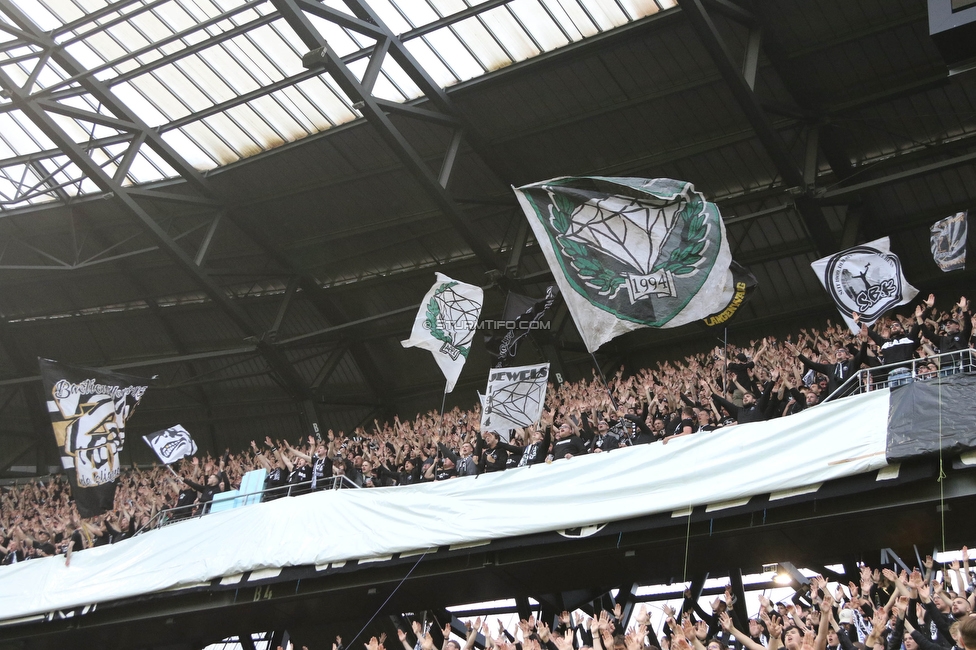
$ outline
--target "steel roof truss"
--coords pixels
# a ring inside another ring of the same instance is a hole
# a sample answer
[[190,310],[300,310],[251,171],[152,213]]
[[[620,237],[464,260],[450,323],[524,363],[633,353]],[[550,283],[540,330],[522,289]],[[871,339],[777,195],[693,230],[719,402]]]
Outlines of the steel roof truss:
[[[401,42],[364,3],[350,0],[346,3],[363,23],[368,22],[376,26],[372,36],[378,39],[370,54],[371,60],[367,66],[368,75],[361,81],[352,71],[343,59],[334,53],[323,36],[305,13],[313,0],[273,0],[274,5],[311,52],[303,58],[303,63],[312,69],[325,67],[345,94],[354,101],[354,105],[377,130],[379,134],[426,191],[471,249],[488,269],[502,269],[493,249],[472,228],[469,219],[440,182],[450,176],[448,165],[437,178],[419,153],[390,119],[387,110],[388,104],[373,96],[370,86],[375,79],[382,62],[376,63],[375,58],[383,59],[388,52],[435,105],[444,112],[445,117],[437,120],[448,120],[454,113],[452,104],[443,91],[426,75]],[[411,117],[431,117],[418,111],[413,111]],[[328,19],[330,12],[309,12]],[[453,155],[449,147],[445,160],[453,160]]]
[[[780,133],[775,129],[766,115],[758,98],[742,73],[741,66],[734,61],[728,48],[717,27],[703,5],[702,0],[678,0],[679,5],[725,80],[728,87],[787,186],[797,195],[796,205],[818,250],[824,255],[835,250],[835,243],[822,210],[810,197],[809,190],[805,185],[802,171],[792,156]],[[750,45],[754,39],[750,37]]]

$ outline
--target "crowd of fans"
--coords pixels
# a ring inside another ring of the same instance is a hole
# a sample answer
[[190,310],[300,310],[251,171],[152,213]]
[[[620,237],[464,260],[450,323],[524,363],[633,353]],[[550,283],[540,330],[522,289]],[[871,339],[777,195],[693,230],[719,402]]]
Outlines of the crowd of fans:
[[244,473],[257,468],[267,469],[267,499],[321,489],[338,481],[360,487],[394,486],[462,477],[609,451],[625,446],[655,443],[731,425],[788,416],[819,403],[862,367],[886,367],[871,376],[871,381],[904,382],[958,370],[958,363],[934,355],[972,348],[975,320],[964,297],[947,310],[938,310],[931,295],[906,318],[888,317],[854,335],[846,326],[827,323],[823,329],[803,330],[782,342],[771,336],[742,347],[730,346],[627,373],[622,367],[606,384],[598,378],[550,386],[540,425],[501,434],[479,429],[480,409],[432,412],[356,430],[348,434],[331,430],[321,439],[251,442],[249,450],[182,462],[176,471],[164,466],[126,469],[118,482],[114,511],[91,519],[78,518],[65,477],[58,475],[0,490],[0,565],[63,553],[69,562],[72,551],[117,541],[158,522],[207,513],[216,494],[238,487]]
[[[758,597],[757,614],[743,621],[730,586],[710,604],[710,612],[687,590],[678,610],[665,604],[656,630],[646,603],[635,609],[630,620],[625,620],[625,609],[618,603],[612,611],[594,611],[592,616],[578,610],[574,616],[564,611],[549,621],[537,621],[534,616],[507,629],[500,619],[496,630],[480,619],[467,622],[463,650],[472,650],[480,632],[487,650],[902,650],[976,650],[976,598],[967,550],[964,546],[962,567],[958,560],[939,568],[930,555],[921,570],[895,572],[889,568],[878,570],[862,565],[858,582],[830,583],[821,576],[813,577],[782,602],[773,602],[763,594]],[[398,629],[399,645],[405,650],[437,650],[438,642],[424,620],[413,620],[410,629]],[[440,650],[462,650],[462,641],[452,638],[451,625],[444,626]],[[366,650],[388,650],[384,634],[365,643]],[[340,637],[332,649],[344,650]]]

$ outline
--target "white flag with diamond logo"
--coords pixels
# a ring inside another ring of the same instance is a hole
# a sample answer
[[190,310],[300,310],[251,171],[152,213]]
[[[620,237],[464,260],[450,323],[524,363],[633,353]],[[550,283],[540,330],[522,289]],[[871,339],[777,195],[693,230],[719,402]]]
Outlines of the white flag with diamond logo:
[[419,347],[430,351],[447,379],[446,394],[452,391],[470,351],[471,344],[478,325],[483,302],[483,291],[480,287],[456,281],[440,273],[436,273],[436,282],[427,293],[416,316],[410,338],[401,342],[403,348]]
[[687,182],[667,179],[592,177],[566,177],[520,187],[515,191],[589,352],[625,332],[644,327],[671,328],[704,318],[726,306],[732,296],[730,265],[732,261],[720,212]]
[[549,362],[541,365],[491,369],[489,374],[481,421],[481,431],[505,432],[511,429],[528,427],[539,421],[543,409],[549,374]]

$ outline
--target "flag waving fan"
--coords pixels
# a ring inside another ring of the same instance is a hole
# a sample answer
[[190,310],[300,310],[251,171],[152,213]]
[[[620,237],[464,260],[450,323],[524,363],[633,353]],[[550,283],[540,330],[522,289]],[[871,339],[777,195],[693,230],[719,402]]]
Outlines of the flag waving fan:
[[78,367],[45,359],[39,359],[41,375],[54,434],[79,513],[84,519],[95,516],[112,509],[116,482],[121,470],[120,455],[125,443],[125,424],[136,408],[148,387],[146,379],[100,370]]
[[152,448],[163,464],[169,465],[185,457],[192,456],[197,453],[197,445],[187,430],[178,424],[172,427],[143,436],[143,440]]
[[731,258],[723,222],[717,206],[704,200],[691,183],[669,179],[590,177],[567,177],[519,187],[515,191],[588,350],[592,353],[604,343],[631,330],[647,327],[670,328],[700,320],[724,308],[732,298],[732,283],[729,277]]
[[480,316],[483,302],[483,291],[480,287],[456,281],[438,272],[435,283],[425,296],[414,322],[410,338],[400,343],[405,347],[419,347],[430,351],[447,380],[445,394],[452,391],[468,356]]

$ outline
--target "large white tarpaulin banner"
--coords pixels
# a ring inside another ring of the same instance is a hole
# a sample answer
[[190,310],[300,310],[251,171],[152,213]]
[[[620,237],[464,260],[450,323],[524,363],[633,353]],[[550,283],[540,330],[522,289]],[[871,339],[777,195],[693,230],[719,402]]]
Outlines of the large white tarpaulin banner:
[[404,348],[419,347],[430,351],[447,380],[445,394],[452,391],[467,358],[478,325],[483,302],[483,291],[480,287],[456,281],[441,273],[436,273],[436,282],[426,294],[415,319],[410,338],[401,342]]
[[917,289],[908,283],[903,274],[900,259],[890,251],[890,242],[888,236],[817,260],[810,265],[834,302],[843,319],[855,334],[861,330],[852,317],[853,313],[858,313],[860,322],[867,325],[873,324],[888,310],[911,301],[918,293]]
[[[62,555],[0,567],[0,621],[203,583],[247,571],[381,557],[397,553],[592,525],[807,486],[884,467],[890,391],[885,389],[814,407],[791,417],[698,433],[663,444],[650,444],[472,477],[400,487],[318,492],[216,513],[175,524],[110,545],[76,552],[67,568]],[[536,504],[565,505],[561,507],[530,507]]]

